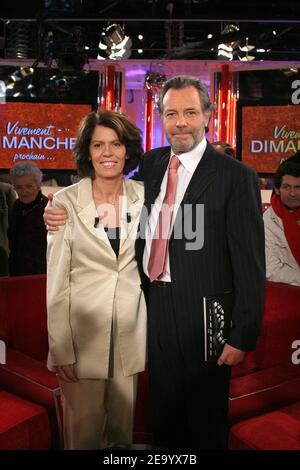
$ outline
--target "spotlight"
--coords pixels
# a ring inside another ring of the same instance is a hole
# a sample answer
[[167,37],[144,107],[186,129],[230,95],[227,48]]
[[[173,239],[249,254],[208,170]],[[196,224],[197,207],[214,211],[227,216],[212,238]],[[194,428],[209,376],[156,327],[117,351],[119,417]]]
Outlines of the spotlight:
[[9,76],[6,80],[5,78],[5,83],[6,89],[13,89],[17,80],[15,76],[13,75]]
[[288,77],[294,76],[295,75],[299,73],[299,69],[295,67],[290,67],[289,69],[285,70],[283,70],[283,74]]
[[238,56],[239,60],[242,61],[250,61],[255,60],[255,56],[251,56],[247,54],[246,55],[242,57],[240,56]]
[[230,44],[226,44],[222,43],[218,45],[218,58],[228,60],[233,60],[233,48]]
[[59,78],[56,82],[57,86],[62,87],[60,88],[65,88],[67,85],[67,81],[65,77],[61,78]]
[[122,43],[122,42],[125,38],[125,35],[123,30],[119,24],[111,24],[105,29],[103,38],[103,42],[109,47],[115,47]]
[[239,49],[242,51],[247,53],[248,52],[256,48],[255,47],[254,45],[249,45],[248,42],[248,37],[246,37],[245,46],[239,46]]
[[166,78],[165,74],[159,72],[155,72],[150,70],[146,73],[145,78],[145,88],[149,90],[156,94],[160,91],[161,87],[165,84]]
[[101,39],[99,43],[99,52],[97,58],[101,60],[106,58],[115,59],[128,59],[131,54],[132,41],[129,36],[126,36],[122,28],[119,24],[114,24],[110,25],[103,30],[101,34]]
[[245,46],[239,46],[240,51],[245,52],[245,56],[238,56],[240,61],[251,61],[255,59],[255,56],[249,55],[249,52],[256,48],[254,47],[256,46],[248,44],[248,37],[246,37]]
[[30,76],[34,74],[34,68],[32,67],[20,67],[20,73],[23,78]]
[[221,34],[222,40],[223,42],[218,44],[217,58],[223,60],[230,60],[230,61],[234,59],[235,51],[240,41],[239,34],[235,34],[239,32],[239,25],[234,23],[229,23],[222,29]]
[[222,29],[221,35],[224,35],[232,33],[239,31],[239,26],[238,24],[230,23],[232,24],[227,24],[223,30]]
[[35,46],[32,39],[33,35],[33,30],[31,24],[24,21],[13,21],[11,22],[6,22],[5,27],[6,46],[5,49],[5,58],[10,59],[27,59],[36,55]]

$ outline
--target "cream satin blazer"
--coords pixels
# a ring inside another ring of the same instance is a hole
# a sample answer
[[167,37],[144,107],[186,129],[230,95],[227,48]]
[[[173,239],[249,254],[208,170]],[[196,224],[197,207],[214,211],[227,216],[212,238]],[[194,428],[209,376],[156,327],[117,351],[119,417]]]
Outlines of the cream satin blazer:
[[144,297],[140,287],[140,279],[135,258],[134,247],[144,196],[143,183],[124,179],[121,221],[121,229],[120,252],[117,260],[100,220],[98,229],[94,228],[96,209],[92,195],[92,183],[90,177],[83,180],[56,193],[52,205],[65,208],[68,213],[68,221],[59,231],[48,233],[47,265],[47,298],[49,345],[48,366],[70,364],[74,364],[78,378],[97,379],[104,379],[108,377],[109,359],[111,343],[111,334],[113,315],[117,322],[119,346],[124,375],[128,376],[142,371],[145,365],[146,347],[146,307]]

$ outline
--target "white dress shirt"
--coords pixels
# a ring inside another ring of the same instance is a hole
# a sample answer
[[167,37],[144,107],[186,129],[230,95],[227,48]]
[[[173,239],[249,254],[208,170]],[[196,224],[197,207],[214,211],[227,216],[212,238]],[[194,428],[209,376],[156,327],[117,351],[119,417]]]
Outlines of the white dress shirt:
[[[194,172],[204,153],[207,145],[207,141],[204,137],[201,142],[191,151],[180,155],[178,157],[181,163],[178,170],[178,176],[175,200],[172,219],[172,227],[176,218],[177,212]],[[168,166],[167,168],[162,181],[159,194],[152,207],[145,233],[145,246],[143,258],[143,268],[146,275],[148,276],[148,264],[151,250],[151,246],[162,204],[165,196],[168,173]],[[164,274],[158,280],[169,282],[171,281],[169,254],[167,253],[166,265]],[[171,156],[176,155],[171,148]]]

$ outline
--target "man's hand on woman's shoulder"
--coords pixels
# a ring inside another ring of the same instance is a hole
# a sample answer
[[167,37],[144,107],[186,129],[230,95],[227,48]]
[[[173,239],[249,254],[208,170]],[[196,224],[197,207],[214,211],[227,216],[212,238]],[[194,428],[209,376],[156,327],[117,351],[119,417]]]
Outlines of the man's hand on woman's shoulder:
[[53,195],[51,192],[48,196],[48,203],[46,207],[45,208],[43,217],[47,230],[54,231],[58,231],[60,226],[65,225],[66,222],[68,218],[68,216],[67,212],[63,209],[57,208],[52,206]]

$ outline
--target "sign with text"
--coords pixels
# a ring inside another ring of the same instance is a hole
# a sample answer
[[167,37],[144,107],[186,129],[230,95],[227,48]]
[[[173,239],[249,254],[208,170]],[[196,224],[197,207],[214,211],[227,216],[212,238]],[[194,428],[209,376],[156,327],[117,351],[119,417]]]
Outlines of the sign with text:
[[5,169],[9,168],[15,163],[22,161],[30,161],[34,162],[42,169],[65,170],[75,168],[72,155],[72,150],[76,142],[76,135],[79,123],[83,117],[91,111],[91,105],[36,103],[7,102],[0,104],[0,168]]
[[300,148],[300,106],[296,105],[280,105],[275,106],[242,106],[242,112],[241,151],[243,162],[260,173],[272,173],[276,172],[281,160],[289,157],[297,152]]

